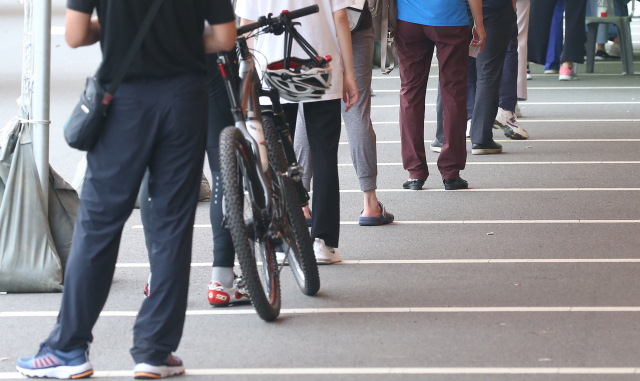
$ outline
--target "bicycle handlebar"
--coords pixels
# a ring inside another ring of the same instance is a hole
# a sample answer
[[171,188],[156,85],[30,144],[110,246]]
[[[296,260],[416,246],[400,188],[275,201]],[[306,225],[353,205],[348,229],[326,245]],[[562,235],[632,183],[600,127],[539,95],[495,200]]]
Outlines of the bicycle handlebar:
[[319,8],[318,5],[313,5],[311,6],[292,11],[288,12],[288,17],[290,20],[302,17],[313,14],[319,12]]
[[262,17],[256,22],[245,25],[237,29],[237,34],[242,35],[252,31],[259,28],[267,26],[273,26],[288,21],[302,17],[319,12],[319,8],[316,4],[308,7],[303,8],[290,12],[285,10],[277,17]]

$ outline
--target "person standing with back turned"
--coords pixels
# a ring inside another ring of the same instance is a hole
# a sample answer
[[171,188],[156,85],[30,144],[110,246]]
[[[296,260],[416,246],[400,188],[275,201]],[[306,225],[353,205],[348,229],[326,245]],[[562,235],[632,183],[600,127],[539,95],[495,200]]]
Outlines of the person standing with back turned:
[[[150,171],[149,193],[153,200],[151,239],[153,254],[153,293],[144,300],[134,326],[134,345],[131,351],[135,364],[134,378],[161,378],[184,373],[184,364],[172,354],[178,347],[184,324],[188,293],[193,225],[205,151],[207,124],[207,103],[205,50],[212,52],[233,49],[236,33],[233,11],[229,0],[164,0],[142,45],[111,103],[104,128],[96,145],[87,154],[87,171],[70,254],[66,269],[62,303],[56,325],[35,356],[18,359],[17,370],[28,377],[81,378],[94,374],[87,350],[93,339],[92,330],[107,299],[115,268],[122,230],[133,209],[146,168]],[[67,0],[66,40],[72,48],[100,43],[104,59],[97,75],[102,84],[112,81],[127,51],[154,1],[100,0]],[[204,37],[205,19],[212,25]],[[95,8],[99,18],[90,19]]]
[[[398,12],[398,25],[395,39],[397,50],[401,80],[400,103],[400,126],[403,164],[405,169],[409,171],[409,179],[403,185],[404,189],[421,190],[429,174],[426,160],[424,138],[424,119],[426,90],[434,48],[437,48],[437,55],[440,71],[439,76],[444,113],[444,129],[443,144],[438,161],[438,167],[441,173],[445,189],[452,190],[468,188],[467,182],[460,178],[459,172],[464,169],[466,162],[466,142],[465,135],[466,125],[467,77],[469,49],[469,25],[465,0],[397,0]],[[472,44],[482,49],[485,39],[482,10],[482,0],[468,0],[475,24]]]
[[[354,73],[352,42],[346,8],[353,4],[353,0],[237,0],[236,13],[241,19],[241,24],[245,25],[269,13],[278,14],[284,10],[294,10],[317,5],[320,12],[299,19],[300,25],[297,30],[321,56],[332,56],[330,88],[318,99],[306,100],[299,105],[304,108],[307,135],[309,140],[313,172],[313,185],[314,193],[312,203],[313,216],[311,236],[314,240],[314,253],[318,264],[329,264],[341,262],[342,258],[338,249],[340,226],[340,194],[338,170],[338,151],[341,128],[341,98],[344,102],[345,113],[349,111],[358,100],[358,89]],[[260,67],[266,68],[268,63],[276,62],[284,58],[284,35],[264,34],[258,36],[254,49],[262,54],[255,55]],[[295,134],[299,103],[286,100],[287,95],[290,99],[295,99],[295,89],[279,87],[282,104],[290,131],[295,139]],[[292,56],[302,57],[306,55],[298,44],[294,43],[292,47]],[[261,97],[262,107],[270,107],[270,100]]]

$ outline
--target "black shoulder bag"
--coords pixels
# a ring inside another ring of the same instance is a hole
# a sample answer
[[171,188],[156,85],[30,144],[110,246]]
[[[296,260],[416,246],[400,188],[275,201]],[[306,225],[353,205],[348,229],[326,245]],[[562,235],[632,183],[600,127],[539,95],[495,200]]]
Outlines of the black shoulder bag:
[[67,122],[64,128],[64,135],[67,142],[72,148],[84,151],[89,151],[94,147],[104,126],[110,103],[116,90],[124,78],[144,40],[159,9],[164,0],[155,0],[152,5],[115,76],[106,91],[95,76],[87,78],[85,89]]

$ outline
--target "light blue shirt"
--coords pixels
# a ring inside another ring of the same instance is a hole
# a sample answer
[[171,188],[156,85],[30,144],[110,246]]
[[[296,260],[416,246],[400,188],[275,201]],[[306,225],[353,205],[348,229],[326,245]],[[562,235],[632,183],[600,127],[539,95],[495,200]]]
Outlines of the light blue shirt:
[[465,0],[397,0],[398,16],[400,20],[417,24],[433,26],[465,26],[469,25]]

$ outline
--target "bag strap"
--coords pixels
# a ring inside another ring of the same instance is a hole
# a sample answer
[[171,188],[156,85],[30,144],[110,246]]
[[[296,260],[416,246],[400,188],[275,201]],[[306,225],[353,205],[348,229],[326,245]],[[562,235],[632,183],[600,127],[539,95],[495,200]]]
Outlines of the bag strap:
[[143,41],[147,34],[164,0],[154,0],[138,32],[126,54],[108,89],[103,98],[102,103],[103,105],[108,106],[112,99],[115,92],[124,78],[141,46]]

